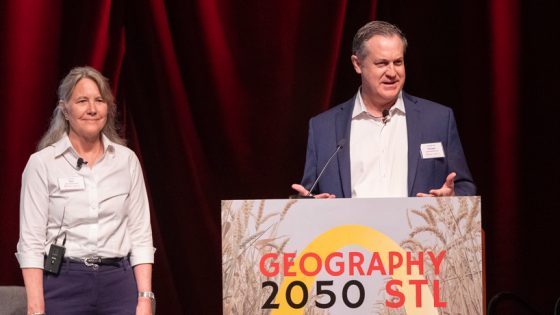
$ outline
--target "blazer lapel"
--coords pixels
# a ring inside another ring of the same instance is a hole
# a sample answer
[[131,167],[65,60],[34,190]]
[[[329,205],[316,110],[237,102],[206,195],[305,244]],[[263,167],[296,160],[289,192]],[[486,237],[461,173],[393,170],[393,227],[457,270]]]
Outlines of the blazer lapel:
[[350,159],[350,135],[351,117],[355,99],[355,97],[344,103],[340,108],[340,110],[336,115],[335,121],[336,139],[336,144],[343,139],[345,139],[345,143],[337,157],[340,177],[342,186],[343,196],[347,198],[351,197],[351,182]]
[[421,114],[419,109],[416,105],[417,101],[407,94],[403,92],[403,98],[406,114],[407,135],[408,149],[408,195],[411,196],[414,181],[416,176],[418,163],[420,156],[421,128],[420,124],[421,120]]

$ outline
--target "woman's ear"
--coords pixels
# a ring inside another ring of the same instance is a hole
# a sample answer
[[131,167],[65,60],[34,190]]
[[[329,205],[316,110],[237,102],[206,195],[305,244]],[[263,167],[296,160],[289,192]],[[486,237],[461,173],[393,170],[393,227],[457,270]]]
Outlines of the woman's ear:
[[60,100],[59,101],[58,105],[60,109],[63,114],[65,119],[68,120],[68,112],[65,106],[64,105],[64,101]]

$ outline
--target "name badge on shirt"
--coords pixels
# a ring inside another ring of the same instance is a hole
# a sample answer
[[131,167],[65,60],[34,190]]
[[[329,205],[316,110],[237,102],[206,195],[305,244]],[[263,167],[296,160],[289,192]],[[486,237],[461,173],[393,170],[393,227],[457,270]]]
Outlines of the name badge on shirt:
[[68,177],[58,178],[59,187],[61,191],[83,190],[85,189],[85,185],[83,177],[79,176],[75,176],[71,177]]
[[442,144],[441,142],[436,142],[432,143],[427,143],[421,144],[421,154],[423,159],[442,158],[446,157],[445,156],[445,155]]

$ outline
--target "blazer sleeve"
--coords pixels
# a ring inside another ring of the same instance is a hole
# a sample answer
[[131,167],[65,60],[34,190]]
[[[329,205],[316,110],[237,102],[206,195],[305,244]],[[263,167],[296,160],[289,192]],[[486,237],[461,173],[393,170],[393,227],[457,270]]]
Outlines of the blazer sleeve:
[[448,156],[448,173],[455,172],[457,175],[455,179],[455,195],[460,196],[469,196],[476,195],[476,188],[466,160],[460,139],[456,122],[454,116],[453,112],[450,108],[450,116],[448,126],[448,148],[447,152]]
[[312,184],[316,180],[317,176],[317,152],[315,146],[313,127],[313,119],[310,119],[309,123],[308,140],[304,173],[301,183],[306,189],[310,189]]

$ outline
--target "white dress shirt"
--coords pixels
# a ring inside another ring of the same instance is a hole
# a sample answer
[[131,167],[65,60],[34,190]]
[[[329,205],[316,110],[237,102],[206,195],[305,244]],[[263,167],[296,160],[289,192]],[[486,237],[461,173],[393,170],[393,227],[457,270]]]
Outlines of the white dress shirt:
[[352,115],[350,138],[351,179],[352,197],[407,197],[408,159],[407,129],[404,103],[401,91],[396,102],[390,109],[388,117],[384,123],[382,118],[377,118],[368,113],[362,99],[360,90],[358,91]]
[[59,235],[57,244],[61,245],[66,233],[65,257],[81,257],[98,256],[110,258],[130,256],[131,266],[143,263],[153,263],[155,250],[153,246],[148,199],[140,163],[134,152],[124,146],[113,143],[103,135],[104,154],[92,168],[85,166],[77,167],[78,156],[66,134],[61,140],[31,155],[22,176],[22,185],[20,201],[20,234],[16,255],[21,268],[44,268],[44,258],[55,238]]

